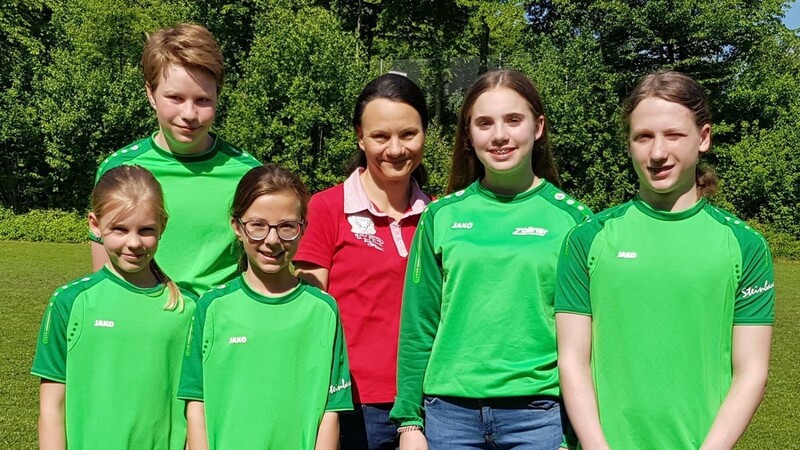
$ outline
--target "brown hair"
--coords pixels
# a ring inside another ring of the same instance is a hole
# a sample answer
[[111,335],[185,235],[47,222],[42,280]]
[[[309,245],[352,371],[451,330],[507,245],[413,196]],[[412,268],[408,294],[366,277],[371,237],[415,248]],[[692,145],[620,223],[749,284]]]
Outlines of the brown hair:
[[[301,220],[305,222],[310,194],[298,175],[275,164],[266,164],[251,169],[243,176],[237,186],[232,203],[230,214],[234,218],[241,218],[242,216],[257,198],[263,195],[285,191],[289,191],[295,195],[299,204]],[[239,263],[239,270],[244,271],[247,267],[247,256],[243,254]]]
[[170,65],[177,65],[189,68],[194,68],[206,71],[216,79],[217,95],[221,92],[224,80],[224,69],[222,53],[218,44],[212,33],[202,25],[191,23],[184,23],[171,28],[162,29],[148,36],[144,49],[142,59],[142,66],[146,83],[152,90],[156,89],[161,76],[165,76]]
[[[642,77],[636,86],[623,103],[622,110],[623,129],[626,135],[630,135],[630,116],[639,103],[647,98],[655,97],[684,106],[694,114],[696,127],[701,128],[706,124],[711,125],[711,116],[708,98],[704,90],[694,79],[687,75],[676,71],[659,71]],[[718,182],[717,176],[712,168],[703,164],[697,164],[695,178],[698,194],[702,197],[709,197],[716,191]]]
[[[504,69],[487,72],[475,81],[466,94],[460,113],[457,125],[455,140],[452,156],[452,163],[449,181],[447,189],[448,193],[463,189],[476,180],[484,176],[486,170],[475,153],[469,138],[469,127],[471,110],[478,97],[489,90],[499,88],[507,88],[513,90],[527,101],[535,118],[544,115],[543,103],[540,94],[530,79],[520,71]],[[556,185],[560,185],[560,181],[548,137],[548,125],[546,119],[541,137],[535,141],[533,146],[532,167],[535,175],[545,179]]]
[[[91,194],[91,209],[98,221],[110,211],[121,208],[120,212],[110,221],[112,225],[117,221],[123,220],[135,211],[148,207],[155,216],[161,228],[159,232],[163,233],[167,223],[168,217],[165,207],[163,192],[160,184],[148,170],[138,165],[123,165],[111,169],[104,173],[98,181]],[[169,291],[168,300],[164,307],[165,310],[184,310],[184,302],[182,294],[176,284],[166,275],[153,258],[150,262],[150,269],[159,281],[165,284]]]

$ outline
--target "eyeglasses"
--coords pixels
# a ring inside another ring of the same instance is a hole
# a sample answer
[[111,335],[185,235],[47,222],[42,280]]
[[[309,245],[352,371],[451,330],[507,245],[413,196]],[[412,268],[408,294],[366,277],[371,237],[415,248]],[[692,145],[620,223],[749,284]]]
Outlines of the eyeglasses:
[[272,229],[275,229],[279,239],[283,241],[292,241],[298,238],[304,226],[304,222],[292,221],[282,221],[277,224],[273,225],[257,219],[246,222],[237,217],[237,220],[243,228],[248,238],[254,241],[261,241],[267,238]]

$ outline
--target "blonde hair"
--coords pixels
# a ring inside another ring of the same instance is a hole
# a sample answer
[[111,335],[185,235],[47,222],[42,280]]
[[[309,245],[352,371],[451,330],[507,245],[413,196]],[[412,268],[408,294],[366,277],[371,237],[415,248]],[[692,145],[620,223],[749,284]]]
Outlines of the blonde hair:
[[[111,169],[102,175],[93,189],[91,196],[91,209],[99,222],[106,213],[120,208],[116,216],[110,219],[112,224],[117,221],[123,220],[135,211],[148,207],[154,214],[162,232],[167,224],[168,216],[165,207],[163,192],[160,184],[148,170],[138,165],[123,165]],[[164,306],[165,310],[184,310],[184,299],[177,285],[166,275],[153,258],[150,262],[150,269],[157,279],[168,287],[169,294],[167,302]]]
[[222,53],[216,39],[210,31],[201,25],[192,23],[184,23],[171,28],[162,29],[148,36],[144,49],[142,59],[142,65],[145,81],[152,90],[156,89],[161,76],[165,76],[170,65],[175,65],[204,70],[213,76],[216,81],[217,95],[221,92],[224,80],[224,69]]

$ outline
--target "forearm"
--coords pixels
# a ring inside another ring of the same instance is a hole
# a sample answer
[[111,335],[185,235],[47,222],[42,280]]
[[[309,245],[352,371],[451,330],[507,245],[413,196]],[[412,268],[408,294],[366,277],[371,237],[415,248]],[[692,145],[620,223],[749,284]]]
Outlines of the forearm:
[[601,429],[594,385],[592,380],[590,363],[588,359],[584,360],[566,360],[566,358],[559,358],[559,371],[563,398],[570,421],[577,435],[583,449],[589,450],[596,449],[606,449],[610,448]]
[[38,424],[39,447],[43,450],[66,450],[65,416],[65,410],[64,397],[65,389],[63,384],[43,381],[40,387],[40,412]]
[[730,390],[725,399],[701,448],[705,450],[718,449],[732,449],[744,432],[764,396],[766,385],[766,376],[760,379],[753,377],[734,377]]
[[310,263],[297,261],[295,263],[295,275],[310,284],[323,290],[327,290],[329,274],[329,270]]
[[[399,426],[417,425],[422,427],[423,423],[423,409],[422,405],[423,395],[423,377],[428,360],[422,355],[417,354],[412,357],[398,357],[397,388],[397,395],[389,417]],[[404,353],[401,348],[400,354]]]
[[398,354],[397,381],[397,395],[389,417],[399,426],[423,425],[423,387],[425,374],[429,369],[429,362],[436,331],[436,325],[432,323],[426,315],[411,313],[405,304],[401,326]]
[[206,430],[204,407],[204,403],[199,401],[189,401],[186,406],[187,428],[187,448],[190,450],[208,450],[208,444]]
[[339,422],[338,413],[334,412],[325,412],[318,430],[315,450],[337,450],[339,445]]
[[591,371],[592,327],[592,320],[590,316],[568,313],[556,313],[556,319],[559,357],[558,364],[562,393],[568,416],[583,448],[589,450],[610,448],[601,429],[595,389]]
[[731,386],[720,408],[709,432],[701,448],[702,450],[732,449],[738,440],[742,436],[764,396],[767,380],[772,329],[768,326],[735,326],[733,336],[733,373]]
[[38,430],[40,450],[62,450],[66,449],[66,440],[64,416],[63,412],[59,413],[48,413],[42,412],[39,417]]

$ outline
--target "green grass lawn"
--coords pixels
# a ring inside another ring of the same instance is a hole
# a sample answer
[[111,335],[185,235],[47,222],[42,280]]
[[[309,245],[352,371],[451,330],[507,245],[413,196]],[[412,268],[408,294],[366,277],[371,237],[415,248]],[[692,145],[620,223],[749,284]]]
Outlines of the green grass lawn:
[[[35,448],[38,395],[38,379],[29,374],[41,317],[50,294],[56,286],[90,271],[90,253],[88,245],[9,242],[0,241],[0,309],[0,359],[0,449]],[[767,395],[749,429],[737,448],[746,449],[800,448],[797,432],[800,427],[800,262],[780,262],[776,264],[777,290],[776,322],[770,378]]]

